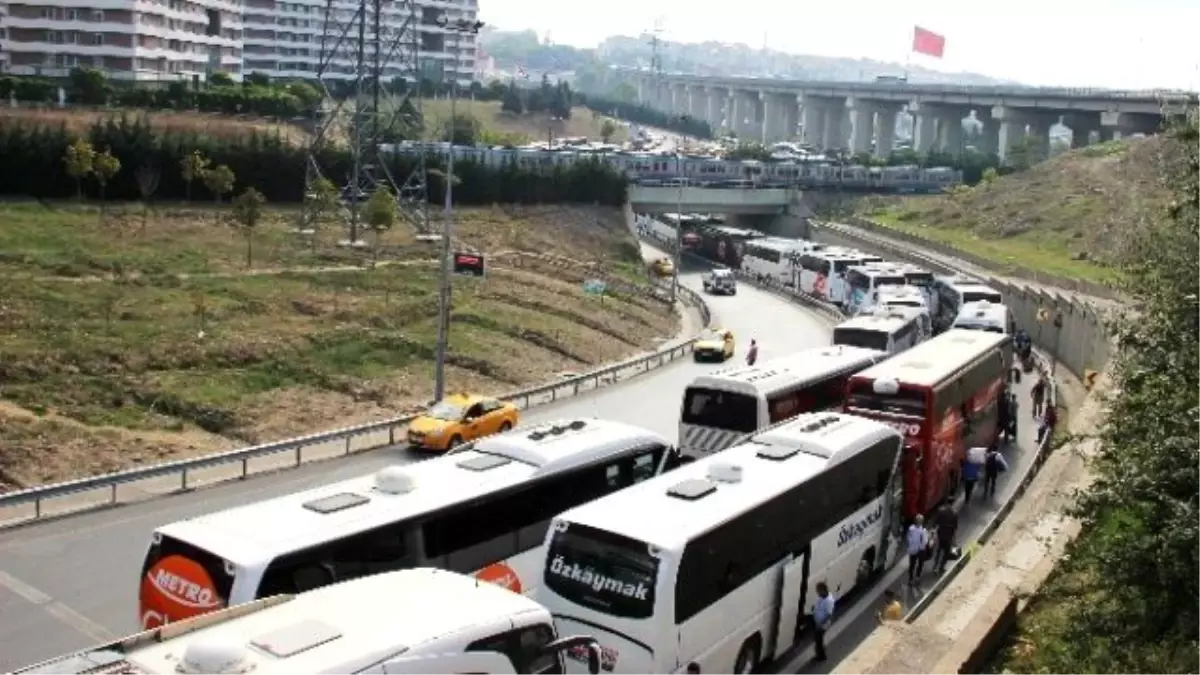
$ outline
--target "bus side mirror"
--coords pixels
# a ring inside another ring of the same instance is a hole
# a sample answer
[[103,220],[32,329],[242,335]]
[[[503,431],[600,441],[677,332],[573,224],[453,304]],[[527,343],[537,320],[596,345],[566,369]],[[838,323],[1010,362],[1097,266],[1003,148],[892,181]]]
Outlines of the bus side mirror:
[[601,649],[597,641],[589,636],[567,636],[549,643],[540,649],[542,654],[560,654],[565,655],[580,648],[585,649],[589,675],[597,675],[601,670]]

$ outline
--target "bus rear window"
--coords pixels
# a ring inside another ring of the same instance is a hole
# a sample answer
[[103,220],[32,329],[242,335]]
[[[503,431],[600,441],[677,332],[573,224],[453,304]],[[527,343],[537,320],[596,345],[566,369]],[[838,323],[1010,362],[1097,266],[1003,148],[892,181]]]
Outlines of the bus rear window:
[[933,282],[933,277],[932,273],[920,272],[910,272],[905,275],[909,285],[921,287],[929,287]]
[[998,304],[1002,304],[1002,298],[999,293],[992,291],[964,291],[962,295],[964,304],[974,302],[983,301],[987,301],[991,303]]
[[833,330],[833,344],[859,347],[887,352],[888,347],[888,333],[857,328],[839,328]]
[[619,617],[642,619],[653,616],[655,594],[654,590],[659,567],[659,560],[651,555],[647,544],[622,536],[573,523],[566,531],[556,531],[547,550],[544,581],[547,588],[567,600],[584,607]]
[[224,559],[183,541],[169,537],[156,535],[156,540],[152,542],[143,565],[139,593],[139,618],[142,628],[146,629],[226,608],[235,578],[226,571]]
[[925,392],[908,389],[903,387],[895,394],[880,394],[875,392],[871,381],[856,380],[851,382],[847,399],[847,407],[875,411],[884,413],[909,416],[924,417],[926,412],[926,397]]
[[681,419],[683,423],[709,427],[744,433],[750,433],[758,429],[758,400],[752,396],[707,388],[690,387],[686,391]]

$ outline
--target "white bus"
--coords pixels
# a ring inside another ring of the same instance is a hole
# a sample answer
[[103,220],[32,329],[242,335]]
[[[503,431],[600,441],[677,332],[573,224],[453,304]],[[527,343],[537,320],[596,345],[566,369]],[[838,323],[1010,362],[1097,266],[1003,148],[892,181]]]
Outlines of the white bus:
[[930,270],[911,263],[900,263],[898,266],[903,274],[907,285],[917,287],[923,293],[928,295],[935,279],[934,275]]
[[948,329],[958,317],[963,305],[983,300],[995,304],[1004,304],[1001,293],[977,280],[959,277],[936,278],[932,288],[935,305],[933,313],[934,330],[940,332]]
[[817,582],[825,582],[836,598],[868,582],[898,559],[903,490],[899,464],[901,433],[875,421],[835,413],[807,414],[754,436],[747,442],[621,492],[571,510],[557,517],[548,532],[543,582],[536,598],[552,612],[560,632],[586,631],[600,642],[602,670],[619,673],[674,673],[694,665],[703,673],[747,673],[790,652],[809,627]]
[[795,265],[794,283],[801,291],[824,301],[839,305],[845,304],[847,290],[845,280],[845,274],[851,267],[873,261],[882,260],[876,256],[872,256],[847,250],[828,250],[798,255]]
[[884,286],[878,290],[877,306],[888,308],[914,308],[922,310],[932,319],[928,295],[916,286],[907,285],[905,286]]
[[600,655],[595,639],[583,636],[558,639],[551,614],[534,600],[467,576],[442,570],[423,568],[386,573],[333,585],[300,595],[280,595],[165,626],[23,669],[18,673],[251,673],[260,674],[335,673],[563,673],[567,651],[579,650],[591,673],[599,672]]
[[772,281],[784,285],[790,285],[793,281],[794,259],[796,255],[822,250],[824,245],[805,240],[767,237],[746,242],[741,263],[741,270],[755,278]]
[[728,448],[746,435],[804,413],[839,408],[843,405],[845,387],[849,377],[887,358],[886,352],[852,347],[819,347],[748,366],[741,366],[697,377],[685,388],[678,435],[680,452],[689,457],[704,456]]
[[872,309],[877,299],[876,290],[881,287],[891,285],[905,285],[906,281],[902,271],[894,266],[873,264],[872,265],[851,267],[846,273],[846,279],[847,293],[845,305],[848,314],[853,315]]
[[986,331],[1010,335],[1015,334],[1015,322],[1007,305],[991,303],[987,299],[963,304],[958,315],[952,324],[951,328]]
[[139,622],[145,629],[268,596],[306,591],[341,581],[392,570],[430,566],[470,574],[518,592],[532,593],[539,574],[541,540],[551,518],[569,508],[647,479],[679,464],[679,455],[662,436],[624,423],[591,419],[562,422],[515,430],[474,441],[447,455],[412,464],[386,468],[377,473],[168,524],[155,530],[143,564],[139,593]]
[[833,331],[833,344],[883,351],[890,355],[894,355],[906,350],[931,337],[931,326],[927,314],[920,308],[893,308],[877,307],[873,313],[850,318],[836,326]]

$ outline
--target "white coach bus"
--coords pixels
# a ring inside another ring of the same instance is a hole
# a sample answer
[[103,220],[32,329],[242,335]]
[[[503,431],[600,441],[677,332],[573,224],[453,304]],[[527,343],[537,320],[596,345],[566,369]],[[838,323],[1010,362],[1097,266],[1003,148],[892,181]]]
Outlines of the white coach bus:
[[887,357],[886,352],[848,346],[815,348],[748,366],[741,366],[697,377],[685,388],[678,435],[680,450],[686,456],[697,457],[715,453],[731,446],[746,435],[804,413],[841,408],[848,378]]
[[594,639],[586,636],[558,637],[549,611],[531,599],[466,576],[442,570],[423,568],[386,573],[332,585],[305,594],[276,596],[161,627],[16,671],[20,673],[199,673],[212,674],[253,673],[257,675],[319,673],[562,673],[566,652],[573,650],[590,663],[589,672],[599,673],[600,654]]
[[553,613],[560,633],[587,632],[600,642],[602,670],[619,673],[674,673],[695,665],[704,673],[747,673],[790,652],[809,629],[817,582],[825,582],[836,597],[868,582],[900,556],[899,527],[903,503],[903,482],[898,468],[902,441],[899,432],[879,422],[835,413],[808,414],[763,432],[743,444],[628,489],[571,510],[556,518],[547,534],[543,582],[536,598]]
[[833,328],[833,344],[864,348],[883,351],[890,355],[895,355],[928,339],[932,334],[931,322],[923,309],[907,307],[899,308],[891,308],[879,306],[872,313],[861,315],[848,319]]
[[415,567],[435,567],[470,574],[527,595],[533,591],[540,574],[541,544],[551,518],[565,510],[652,477],[679,464],[679,454],[663,437],[646,430],[618,422],[593,419],[570,421],[514,430],[476,441],[451,454],[365,476],[180,521],[156,529],[143,565],[139,593],[139,624],[149,628],[277,594],[302,592],[362,576]]

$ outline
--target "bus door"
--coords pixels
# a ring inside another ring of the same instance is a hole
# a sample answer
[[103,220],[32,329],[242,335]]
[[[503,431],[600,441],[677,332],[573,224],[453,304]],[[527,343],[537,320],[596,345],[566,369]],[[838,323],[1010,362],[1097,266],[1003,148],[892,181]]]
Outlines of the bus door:
[[905,533],[904,510],[906,462],[910,456],[917,453],[909,451],[908,444],[904,442],[893,466],[890,483],[884,496],[884,512],[888,517],[880,532],[881,541],[877,550],[882,552],[877,561],[877,570],[890,569],[894,564],[905,557]]
[[773,659],[779,659],[793,647],[797,638],[806,627],[805,610],[808,592],[811,551],[811,543],[782,566],[779,585]]

